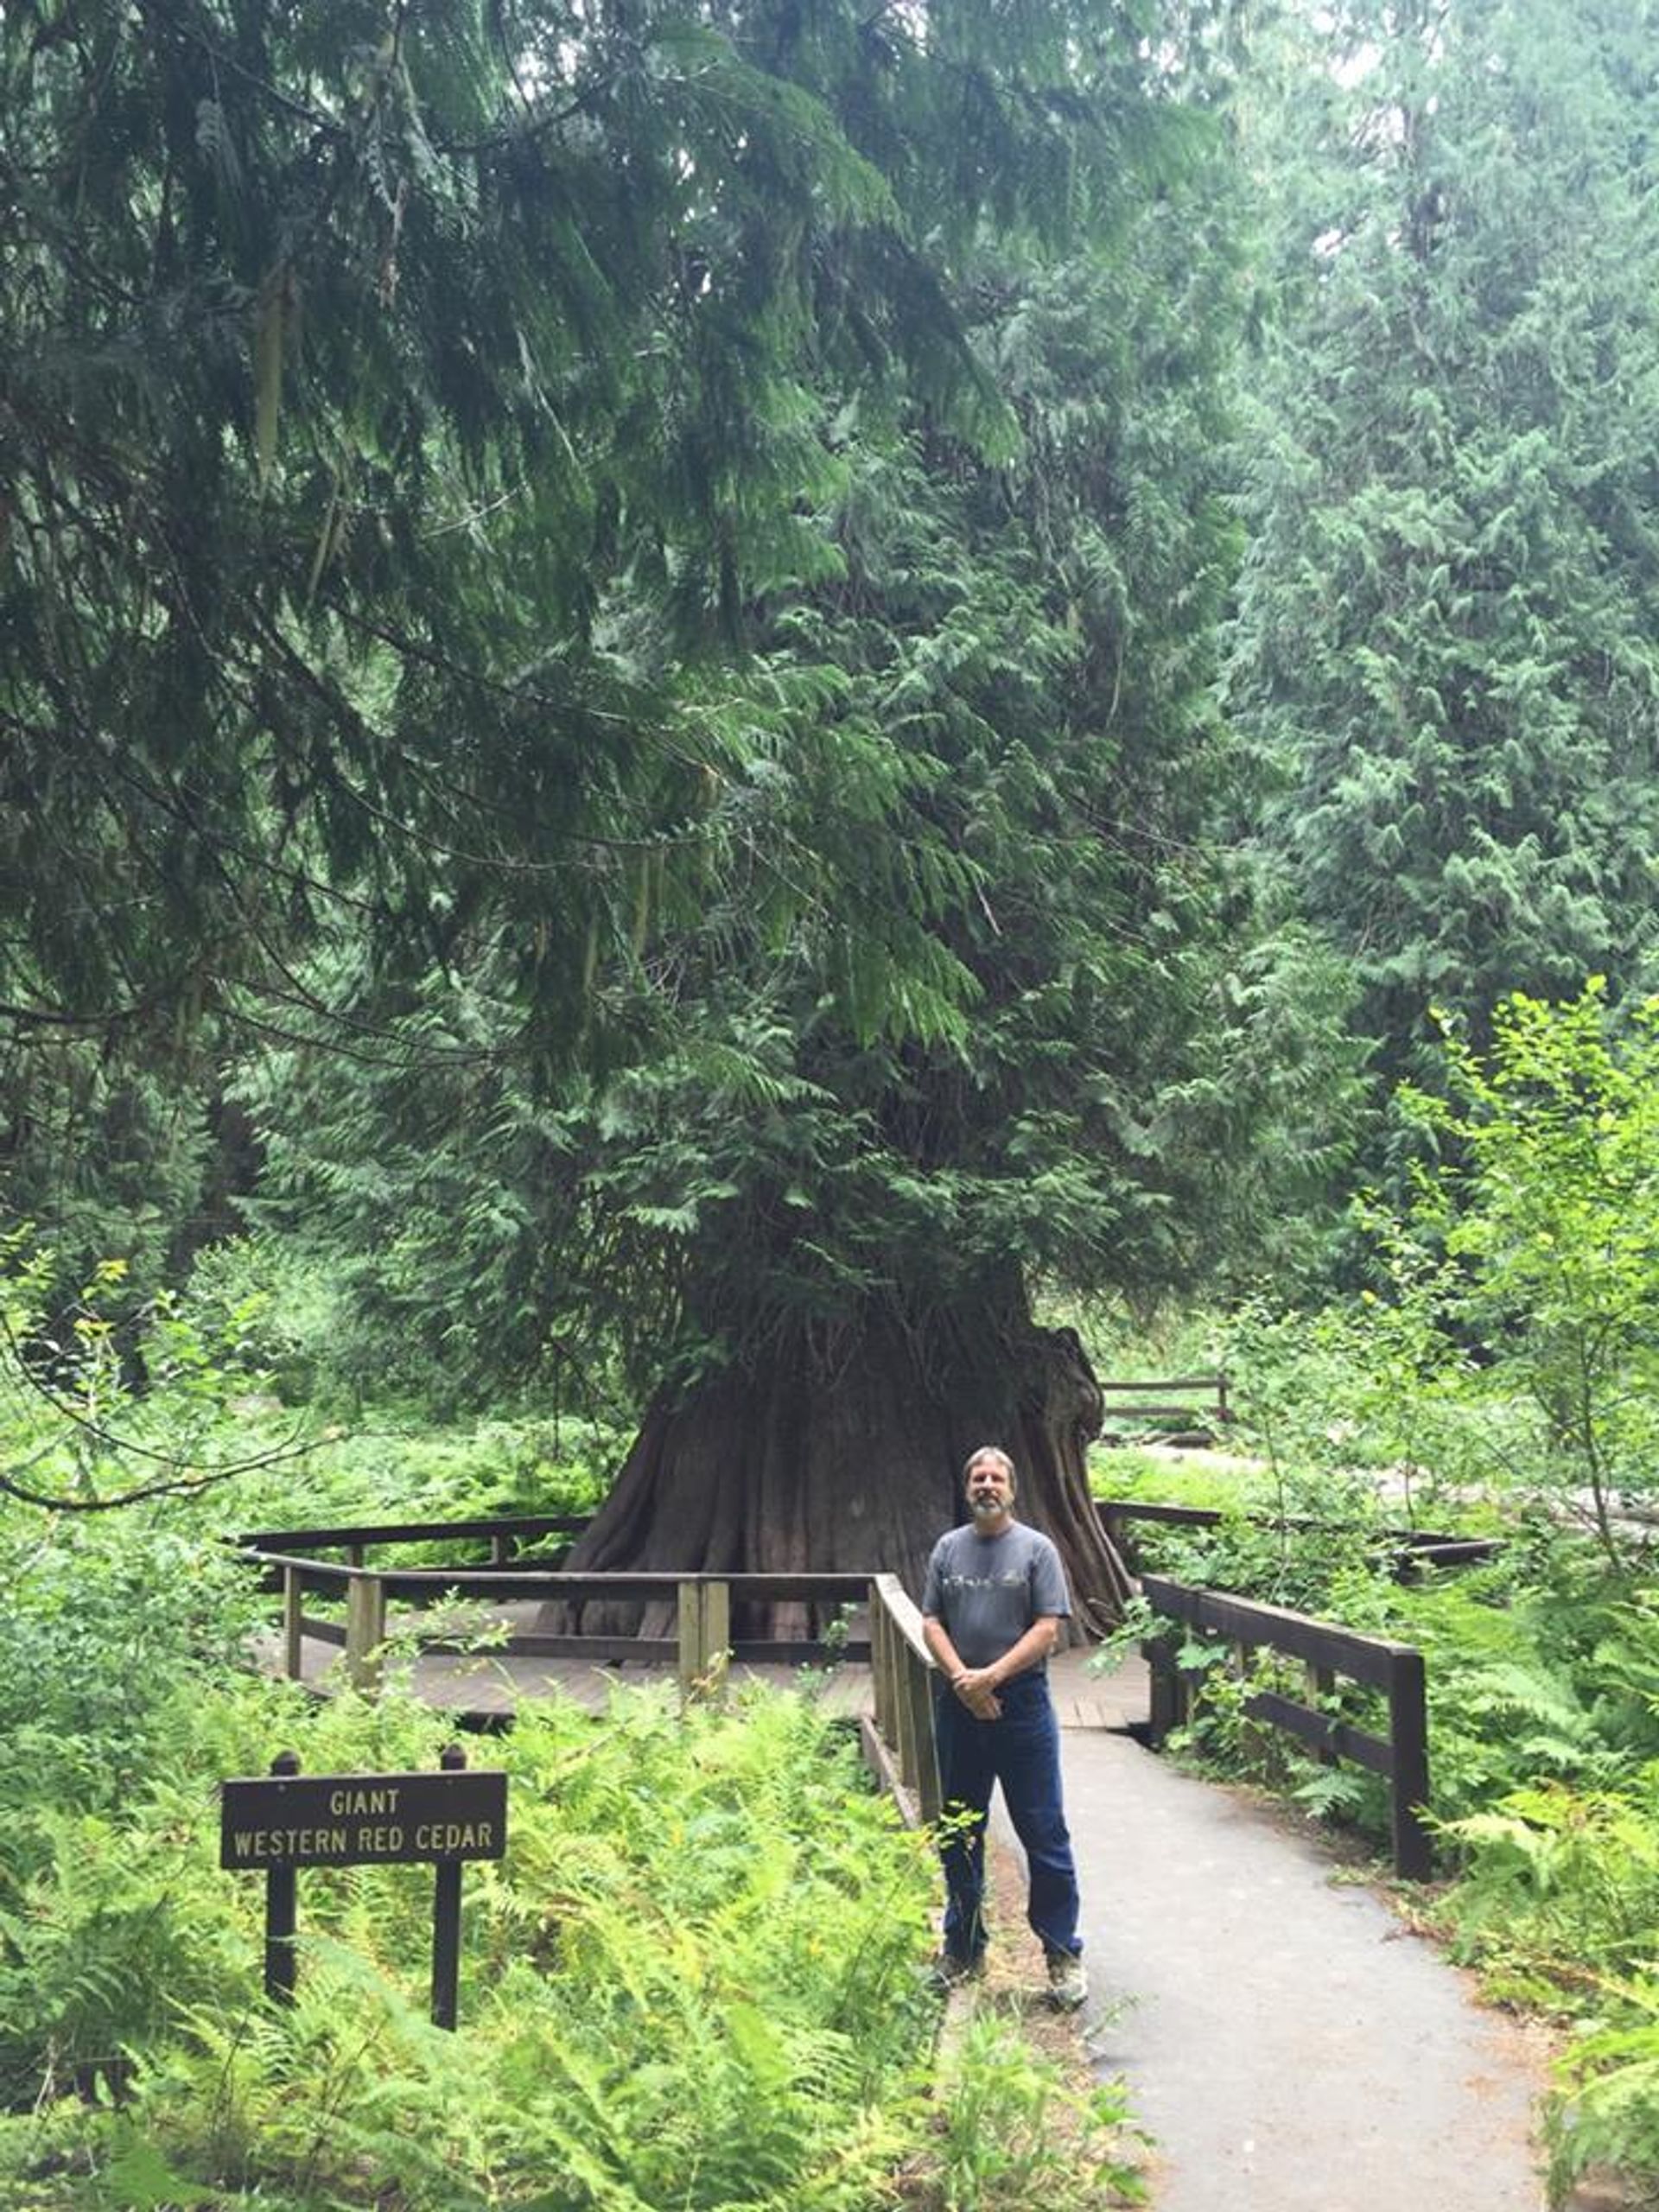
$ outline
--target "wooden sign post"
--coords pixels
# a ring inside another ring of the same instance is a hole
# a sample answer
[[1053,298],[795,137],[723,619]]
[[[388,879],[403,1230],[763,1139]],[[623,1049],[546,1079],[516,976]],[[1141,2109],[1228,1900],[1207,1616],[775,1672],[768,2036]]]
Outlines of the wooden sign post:
[[461,1923],[461,1873],[464,1861],[503,1857],[506,1840],[507,1777],[501,1771],[467,1772],[462,1749],[450,1745],[441,1754],[441,1771],[302,1777],[295,1753],[279,1753],[267,1778],[229,1780],[221,1784],[221,1867],[237,1872],[263,1872],[266,1877],[265,1991],[275,2002],[292,2002],[296,1980],[296,1871],[302,1866],[429,1863],[435,1866],[431,2017],[435,2025],[452,2030],[456,2023]]

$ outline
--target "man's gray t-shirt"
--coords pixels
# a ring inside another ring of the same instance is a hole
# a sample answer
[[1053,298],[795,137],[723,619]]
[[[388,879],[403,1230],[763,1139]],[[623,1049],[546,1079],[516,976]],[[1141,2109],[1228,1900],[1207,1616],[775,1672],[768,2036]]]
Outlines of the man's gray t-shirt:
[[930,1558],[921,1608],[924,1614],[941,1619],[963,1664],[972,1669],[990,1665],[1009,1649],[1040,1615],[1069,1616],[1071,1611],[1063,1567],[1051,1539],[1016,1521],[996,1537],[982,1536],[972,1524],[955,1528],[938,1540]]

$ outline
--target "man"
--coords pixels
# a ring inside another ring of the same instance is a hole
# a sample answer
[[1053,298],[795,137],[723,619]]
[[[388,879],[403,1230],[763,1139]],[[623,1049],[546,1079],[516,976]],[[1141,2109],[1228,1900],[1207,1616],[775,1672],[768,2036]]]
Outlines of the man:
[[963,1484],[973,1521],[943,1535],[931,1556],[922,1603],[925,1638],[944,1680],[934,1715],[946,1829],[942,1855],[948,1892],[939,1977],[949,1985],[982,1972],[985,1821],[994,1785],[1000,1782],[1010,1820],[1027,1853],[1029,1876],[1027,1916],[1046,1954],[1051,2001],[1064,2010],[1082,2005],[1088,1993],[1077,1928],[1080,1900],[1062,1801],[1058,1724],[1048,1691],[1046,1664],[1071,1607],[1062,1565],[1052,1541],[1014,1519],[1015,1470],[1007,1452],[984,1446],[967,1460]]

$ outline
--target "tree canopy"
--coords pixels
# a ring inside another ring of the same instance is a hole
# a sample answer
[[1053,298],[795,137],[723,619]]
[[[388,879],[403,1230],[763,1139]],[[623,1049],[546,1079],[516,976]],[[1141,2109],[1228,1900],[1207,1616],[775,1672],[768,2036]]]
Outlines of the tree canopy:
[[1659,715],[1659,548],[1652,517],[1659,322],[1655,315],[1652,10],[1473,0],[1456,8],[1360,3],[1315,26],[1291,15],[1250,87],[1268,223],[1242,504],[1249,532],[1229,690],[1235,722],[1279,780],[1266,827],[1304,906],[1352,957],[1365,991],[1359,1021],[1394,1071],[1432,1038],[1431,1007],[1457,1007],[1477,1020],[1509,988],[1570,993],[1591,969],[1639,976],[1651,950]]
[[10,9],[0,31],[8,258],[3,301],[6,728],[8,817],[4,1016],[14,1031],[178,1029],[206,1007],[291,1005],[295,944],[344,911],[423,965],[486,907],[512,927],[520,995],[538,1037],[562,1043],[594,1014],[594,963],[632,928],[645,861],[700,885],[722,839],[721,800],[753,748],[741,702],[674,681],[681,666],[741,637],[754,592],[831,560],[810,514],[837,478],[832,409],[908,387],[971,435],[1005,441],[1009,427],[943,296],[950,257],[985,211],[1015,234],[1088,220],[1137,121],[1132,84],[1111,96],[1121,40],[1059,7],[1025,10],[1014,41],[992,8],[864,16],[848,7],[742,9],[348,6],[304,17],[225,0]]
[[1229,1062],[1255,980],[1222,943],[1223,880],[1204,830],[1217,758],[1205,685],[1232,550],[1206,419],[1231,308],[1232,262],[1201,193],[1224,143],[1209,121],[1204,17],[1153,37],[1136,12],[957,6],[868,17],[844,8],[360,11],[320,22],[162,3],[12,14],[0,34],[13,122],[3,156],[19,282],[9,288],[7,766],[35,820],[9,849],[8,1019],[22,1039],[50,1039],[70,1081],[90,1052],[142,1056],[189,1037],[237,1049],[278,1173],[363,1249],[427,1238],[424,1320],[533,1355],[594,1287],[663,1379],[749,1363],[849,1323],[1009,1346],[1033,1269],[1147,1289],[1191,1274],[1225,1207],[1211,1160],[1260,1103]]

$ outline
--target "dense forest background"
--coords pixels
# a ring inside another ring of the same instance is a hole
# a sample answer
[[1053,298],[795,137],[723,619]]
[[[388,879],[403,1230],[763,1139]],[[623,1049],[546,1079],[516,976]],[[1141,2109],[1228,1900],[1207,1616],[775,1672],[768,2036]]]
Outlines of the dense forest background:
[[[591,1513],[575,1566],[919,1570],[969,1447],[995,1438],[1020,1464],[1022,1511],[1059,1541],[1090,1628],[1155,1629],[1103,1532],[1093,1494],[1186,1495],[1214,1523],[1148,1537],[1143,1564],[1416,1645],[1427,1659],[1437,1885],[1414,1904],[1506,2000],[1579,2025],[1545,2120],[1555,2202],[1601,2162],[1659,2177],[1659,9],[1644,0],[7,0],[0,21],[0,2191],[30,2210],[818,2208],[1122,2202],[1115,2087],[1062,2120],[1013,2032],[988,2020],[930,2102],[936,2007],[918,1985],[934,1868],[864,1795],[810,1689],[728,1714],[619,1694],[602,1723],[550,1698],[514,1728],[515,1855],[468,1889],[477,2014],[452,2042],[420,2012],[428,1926],[379,1871],[318,1877],[295,2012],[261,2005],[254,1905],[212,1863],[213,1789],[296,1742],[312,1772],[431,1764],[448,1724],[396,1690],[314,1699],[249,1667],[270,1611],[220,1539],[232,1529]],[[1381,1725],[1376,1703],[1192,1643],[1189,1752],[1376,1838],[1388,1810],[1374,1775],[1265,1743],[1250,1692],[1315,1694],[1343,1729]],[[1173,1361],[1230,1370],[1236,1450],[1198,1469],[1095,1443],[1108,1379]],[[1490,1538],[1481,1565],[1402,1584],[1402,1529]]]
[[264,1304],[299,1395],[336,1413],[391,1394],[440,1411],[529,1404],[638,1428],[586,1554],[588,1564],[913,1565],[969,1445],[1004,1437],[1082,1586],[1116,1602],[1082,1473],[1100,1403],[1084,1344],[1056,1318],[1387,1281],[1347,1209],[1357,1189],[1396,1202],[1445,1133],[1393,1102],[1402,1077],[1447,1095],[1446,1034],[1484,1050],[1507,994],[1573,999],[1592,976],[1613,1034],[1653,982],[1659,234],[1651,220],[1654,26],[1648,9],[1534,4],[850,9],[837,4],[346,7],[292,16],[236,0],[10,9],[1,29],[4,205],[0,1148],[14,1269],[33,1269],[31,1373],[49,1391],[91,1286],[127,1385],[143,1388],[156,1315],[181,1293]]

